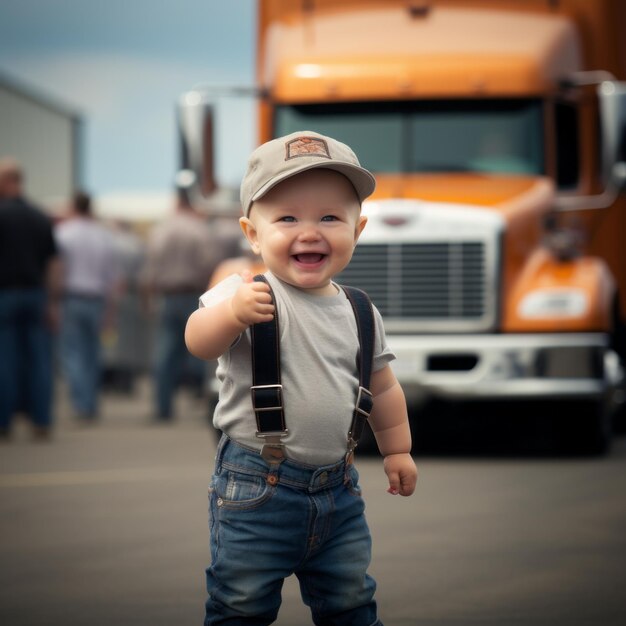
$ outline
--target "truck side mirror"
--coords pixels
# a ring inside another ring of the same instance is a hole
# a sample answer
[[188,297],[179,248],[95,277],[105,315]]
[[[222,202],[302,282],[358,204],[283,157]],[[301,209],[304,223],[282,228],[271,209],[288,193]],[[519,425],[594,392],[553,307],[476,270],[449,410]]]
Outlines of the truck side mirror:
[[181,142],[181,168],[176,177],[177,186],[188,195],[190,200],[199,194],[205,197],[215,191],[217,186],[214,171],[214,135],[213,112],[212,106],[204,94],[199,91],[190,91],[182,95],[178,108],[178,116],[179,134]]
[[626,83],[609,80],[605,80],[598,85],[598,94],[601,122],[602,146],[602,170],[605,184],[622,188],[626,182]]
[[[198,86],[182,95],[179,101],[177,112],[181,151],[180,168],[176,176],[176,182],[179,192],[193,206],[201,207],[208,212],[217,211],[221,213],[240,209],[238,191],[221,180],[218,190],[218,174],[223,178],[224,163],[236,156],[235,162],[240,166],[246,162],[247,157],[253,146],[247,146],[247,141],[226,141],[220,135],[220,129],[229,120],[239,124],[239,130],[246,130],[246,125],[241,119],[242,106],[251,105],[260,98],[265,97],[265,93],[256,87],[238,86],[207,86]],[[253,119],[251,111],[246,114],[246,119]],[[215,155],[220,152],[220,164]]]
[[562,84],[565,88],[597,85],[597,92],[600,120],[602,174],[604,189],[601,193],[589,196],[567,195],[559,195],[555,202],[555,209],[562,211],[573,211],[587,209],[603,209],[612,205],[620,191],[626,185],[626,82],[616,81],[611,73],[603,71],[576,72],[564,80]]

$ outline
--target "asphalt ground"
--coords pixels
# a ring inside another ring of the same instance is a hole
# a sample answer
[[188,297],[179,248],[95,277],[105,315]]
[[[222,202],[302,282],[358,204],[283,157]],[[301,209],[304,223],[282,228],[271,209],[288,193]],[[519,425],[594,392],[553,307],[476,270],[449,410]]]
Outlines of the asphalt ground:
[[[19,420],[12,442],[0,444],[0,625],[5,626],[201,625],[203,618],[204,570],[208,563],[207,490],[216,444],[207,423],[205,402],[183,391],[178,398],[178,419],[170,425],[156,425],[150,421],[149,387],[144,380],[134,396],[105,394],[100,421],[88,427],[71,420],[62,388],[57,395],[59,419],[51,442],[32,442],[27,422]],[[420,477],[416,494],[409,499],[388,495],[381,460],[373,456],[357,459],[374,545],[372,573],[377,580],[380,615],[386,626],[479,624],[621,626],[626,623],[626,437],[619,436],[608,457],[594,458],[506,451],[498,453],[497,440],[484,455],[447,447],[445,440],[416,454]],[[311,625],[309,613],[300,600],[297,580],[286,580],[278,626]]]

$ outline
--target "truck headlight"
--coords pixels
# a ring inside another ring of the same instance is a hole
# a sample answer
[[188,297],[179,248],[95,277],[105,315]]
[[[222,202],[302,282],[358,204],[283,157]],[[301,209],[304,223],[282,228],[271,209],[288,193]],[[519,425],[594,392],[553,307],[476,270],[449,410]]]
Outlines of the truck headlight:
[[564,318],[582,317],[588,309],[589,304],[587,294],[579,289],[562,288],[564,289],[551,289],[532,291],[523,298],[518,307],[518,315],[523,319]]

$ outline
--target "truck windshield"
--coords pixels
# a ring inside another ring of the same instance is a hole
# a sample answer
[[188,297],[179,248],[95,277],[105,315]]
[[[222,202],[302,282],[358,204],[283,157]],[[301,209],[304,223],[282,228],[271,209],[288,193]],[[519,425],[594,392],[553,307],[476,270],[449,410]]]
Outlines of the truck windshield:
[[544,173],[543,140],[543,118],[541,100],[512,100],[417,101],[283,105],[277,106],[275,113],[276,137],[300,130],[313,130],[339,139],[352,147],[363,165],[372,171],[382,173],[443,172],[468,172],[505,173],[535,175]]

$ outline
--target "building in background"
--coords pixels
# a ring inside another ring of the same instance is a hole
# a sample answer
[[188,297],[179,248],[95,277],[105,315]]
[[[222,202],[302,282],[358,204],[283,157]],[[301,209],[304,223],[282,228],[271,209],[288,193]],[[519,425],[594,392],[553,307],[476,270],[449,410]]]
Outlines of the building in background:
[[0,72],[0,155],[13,156],[23,165],[29,198],[53,214],[62,210],[76,188],[81,185],[82,153],[82,119],[78,112]]

